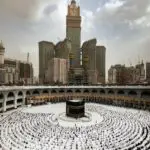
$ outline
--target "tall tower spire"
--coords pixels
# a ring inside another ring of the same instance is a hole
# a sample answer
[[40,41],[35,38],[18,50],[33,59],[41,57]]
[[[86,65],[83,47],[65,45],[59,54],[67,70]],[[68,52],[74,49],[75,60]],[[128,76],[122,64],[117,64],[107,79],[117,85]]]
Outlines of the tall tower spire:
[[77,68],[80,67],[80,51],[81,35],[81,21],[80,10],[80,6],[78,6],[77,7],[76,2],[75,0],[71,0],[71,2],[68,6],[68,13],[66,19],[66,37],[70,39],[72,44],[72,53],[74,56],[73,67]]
[[77,1],[73,0],[71,2],[71,4],[76,4],[76,2]]

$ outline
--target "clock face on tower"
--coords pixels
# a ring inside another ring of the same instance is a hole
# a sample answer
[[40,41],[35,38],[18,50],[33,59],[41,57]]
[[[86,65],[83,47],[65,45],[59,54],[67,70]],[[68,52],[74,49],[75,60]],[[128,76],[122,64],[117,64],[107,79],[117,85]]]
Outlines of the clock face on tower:
[[75,8],[72,8],[70,12],[71,14],[71,16],[76,16],[77,14],[77,12]]
[[77,12],[76,8],[73,8],[70,10],[71,16],[77,16]]

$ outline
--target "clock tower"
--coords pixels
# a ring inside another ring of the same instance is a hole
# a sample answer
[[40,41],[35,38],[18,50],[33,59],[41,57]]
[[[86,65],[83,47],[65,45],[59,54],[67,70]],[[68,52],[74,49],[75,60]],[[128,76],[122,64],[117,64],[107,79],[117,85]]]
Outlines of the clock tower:
[[77,5],[75,0],[72,0],[70,4],[68,6],[68,11],[66,19],[66,37],[70,39],[72,44],[72,48],[73,60],[74,60],[72,66],[72,67],[77,68],[81,67],[80,66],[80,51],[81,35],[81,20],[80,11],[80,7],[78,6]]

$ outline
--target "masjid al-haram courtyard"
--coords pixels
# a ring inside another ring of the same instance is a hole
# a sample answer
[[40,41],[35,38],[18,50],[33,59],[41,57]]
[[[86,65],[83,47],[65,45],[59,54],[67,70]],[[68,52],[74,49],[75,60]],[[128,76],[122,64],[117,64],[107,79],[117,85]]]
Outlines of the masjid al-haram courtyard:
[[25,150],[23,149],[31,150],[120,150],[150,150],[150,112],[146,111],[128,108],[118,107],[108,105],[104,105],[96,103],[85,103],[85,117],[77,118],[69,117],[65,114],[66,112],[66,102],[59,102],[57,103],[48,103],[44,105],[33,106],[29,105],[28,106],[19,108],[15,110],[4,113],[1,115],[0,128],[0,144],[3,150]]
[[[51,42],[43,41],[39,42],[39,81],[38,86],[24,86],[24,82],[19,86],[0,86],[0,150],[84,150],[150,150],[150,86],[125,84],[105,85],[105,52],[106,50],[104,46],[96,46],[96,39],[85,41],[81,49],[81,24],[80,7],[76,5],[76,0],[71,0],[71,2],[68,6],[68,14],[66,17],[66,40],[59,42],[54,46]],[[5,49],[1,46],[0,57],[3,58],[2,55]],[[28,79],[26,71],[23,72],[26,81]],[[97,77],[98,73],[97,68],[99,68],[99,78]],[[55,81],[51,80],[56,77],[60,80],[55,79]],[[82,66],[81,63],[81,51],[82,53]],[[95,60],[100,60],[97,64]],[[50,67],[54,64],[53,69]],[[6,72],[4,68],[2,72]],[[50,46],[47,49],[47,44]],[[5,66],[2,63],[0,66]],[[97,79],[101,80],[100,83]]]

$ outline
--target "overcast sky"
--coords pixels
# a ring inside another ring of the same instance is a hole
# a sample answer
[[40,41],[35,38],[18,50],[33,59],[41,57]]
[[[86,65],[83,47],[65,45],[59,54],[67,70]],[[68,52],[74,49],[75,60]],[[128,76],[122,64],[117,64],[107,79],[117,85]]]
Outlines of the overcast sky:
[[[134,66],[137,63],[139,58],[145,60],[143,62],[150,61],[150,0],[82,0],[78,1],[81,7],[82,25],[82,42],[89,39],[93,38],[97,38],[97,45],[103,45],[107,48],[106,61],[106,67],[107,69],[112,65],[119,63],[129,65],[131,62]],[[65,38],[65,23],[67,10],[67,6],[68,0],[0,0],[0,38],[3,42],[6,49],[5,56],[11,58],[26,60],[28,51],[30,54],[30,61],[33,63],[35,75],[38,75],[38,41],[44,40],[51,41],[55,43]]]

